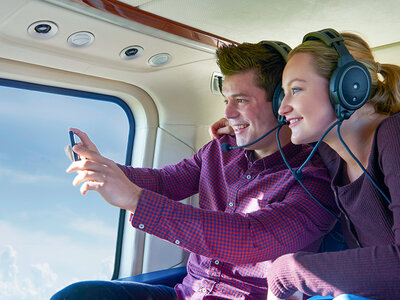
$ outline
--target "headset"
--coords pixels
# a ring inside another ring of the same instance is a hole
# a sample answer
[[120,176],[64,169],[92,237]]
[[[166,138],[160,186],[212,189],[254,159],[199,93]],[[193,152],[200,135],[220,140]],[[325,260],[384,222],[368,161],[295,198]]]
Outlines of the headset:
[[[287,124],[287,123],[284,116],[278,114],[278,111],[281,103],[284,97],[284,92],[282,88],[282,84],[281,80],[280,80],[274,90],[272,98],[272,109],[275,116],[279,124],[283,125]],[[290,51],[292,50],[291,47],[284,43],[279,41],[262,41],[258,43],[268,49],[272,49],[278,52],[286,62],[287,61],[287,57]]]
[[365,104],[369,97],[371,92],[371,77],[366,67],[361,63],[355,60],[348,50],[344,43],[343,37],[334,29],[329,28],[306,34],[303,39],[303,43],[307,41],[318,40],[326,44],[327,46],[334,47],[339,56],[337,67],[333,72],[330,79],[329,90],[329,94],[330,100],[334,108],[337,119],[338,118],[348,119],[354,112]]
[[[322,30],[306,34],[303,39],[303,43],[307,41],[318,40],[330,47],[334,47],[339,56],[337,67],[333,72],[330,79],[329,88],[329,95],[331,103],[335,111],[335,114],[338,120],[328,128],[324,134],[315,145],[313,150],[303,164],[296,170],[292,172],[294,176],[301,179],[302,175],[301,170],[309,161],[316,151],[319,145],[331,129],[337,126],[337,130],[338,138],[352,157],[370,180],[371,182],[390,205],[391,201],[377,184],[369,173],[351,151],[344,141],[341,136],[340,129],[343,121],[350,118],[353,113],[364,105],[369,98],[371,93],[371,77],[366,67],[361,63],[355,60],[348,50],[344,43],[343,37],[334,29],[328,28]],[[278,134],[280,134],[278,129],[277,136],[278,146],[280,146]],[[278,109],[282,102],[281,100],[278,104]]]
[[[276,135],[277,139],[278,147],[282,157],[289,170],[302,187],[311,198],[326,211],[336,219],[339,220],[339,218],[312,195],[310,191],[306,188],[302,182],[302,177],[301,168],[299,168],[300,172],[293,170],[289,165],[284,155],[280,144],[279,137],[279,133],[282,126],[288,124],[284,116],[279,115],[278,111],[283,100],[284,96],[284,92],[282,88],[282,81],[280,80],[274,90],[272,101],[272,109],[275,116],[278,122],[278,126],[270,130],[267,134],[268,134],[277,129]],[[276,41],[262,41],[258,43],[269,49],[273,49],[280,53],[283,58],[287,63],[287,57],[289,53],[292,49],[286,44],[282,42]],[[301,166],[302,168],[305,164]]]

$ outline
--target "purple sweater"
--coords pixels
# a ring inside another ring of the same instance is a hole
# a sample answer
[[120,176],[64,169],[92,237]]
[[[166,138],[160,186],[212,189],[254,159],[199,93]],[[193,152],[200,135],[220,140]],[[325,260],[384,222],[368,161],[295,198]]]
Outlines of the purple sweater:
[[364,173],[358,179],[350,184],[345,168],[345,162],[326,144],[321,145],[319,152],[330,173],[332,180],[332,188],[336,195],[337,204],[342,211],[345,239],[351,249],[345,251],[314,254],[303,252],[285,255],[275,261],[268,275],[269,286],[274,294],[280,298],[286,298],[298,289],[308,295],[326,295],[337,296],[341,294],[353,294],[375,299],[400,299],[400,158],[400,112],[382,121],[376,130],[370,155],[367,169],[379,186],[393,202],[389,205]]

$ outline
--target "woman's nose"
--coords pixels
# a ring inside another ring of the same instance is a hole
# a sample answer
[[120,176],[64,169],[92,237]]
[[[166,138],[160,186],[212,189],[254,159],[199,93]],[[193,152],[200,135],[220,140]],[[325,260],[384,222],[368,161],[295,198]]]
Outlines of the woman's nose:
[[285,95],[281,102],[279,106],[278,113],[278,114],[283,116],[289,112],[290,112],[291,108],[288,104],[288,100],[286,96]]

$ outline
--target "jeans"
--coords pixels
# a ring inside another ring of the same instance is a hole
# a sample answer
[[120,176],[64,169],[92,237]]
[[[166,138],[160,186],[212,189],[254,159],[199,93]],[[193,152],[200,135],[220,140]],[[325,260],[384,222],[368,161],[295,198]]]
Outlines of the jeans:
[[176,300],[177,296],[173,288],[160,285],[151,285],[127,281],[82,281],[69,285],[51,297],[51,300],[131,300],[157,300],[161,299],[170,300]]

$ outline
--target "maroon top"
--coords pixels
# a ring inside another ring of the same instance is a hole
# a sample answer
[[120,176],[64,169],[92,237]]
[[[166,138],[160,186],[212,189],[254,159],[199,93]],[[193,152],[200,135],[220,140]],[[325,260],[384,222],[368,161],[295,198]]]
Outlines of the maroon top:
[[337,197],[336,201],[342,212],[344,229],[346,241],[352,249],[336,252],[314,254],[301,252],[301,253],[285,255],[276,260],[268,274],[268,283],[273,293],[280,298],[286,298],[298,289],[308,295],[327,295],[336,296],[342,294],[353,294],[375,299],[399,299],[400,294],[400,160],[398,156],[400,147],[400,112],[382,121],[376,129],[367,169],[379,186],[392,201],[390,205],[372,184],[366,175],[362,174],[358,179],[350,183],[346,173],[345,162],[326,144],[321,145],[319,152],[332,178],[332,187]]

